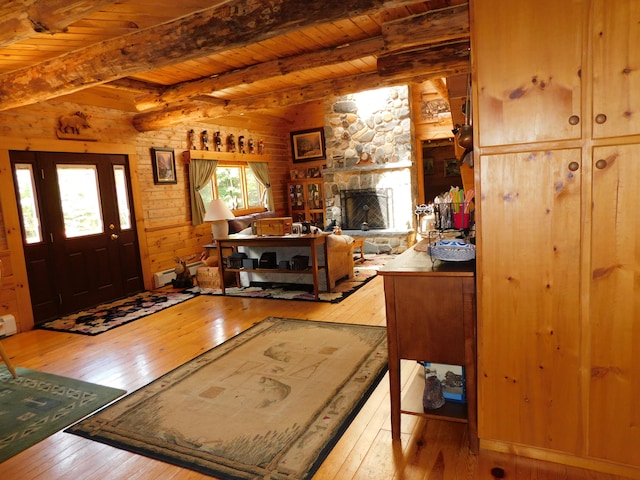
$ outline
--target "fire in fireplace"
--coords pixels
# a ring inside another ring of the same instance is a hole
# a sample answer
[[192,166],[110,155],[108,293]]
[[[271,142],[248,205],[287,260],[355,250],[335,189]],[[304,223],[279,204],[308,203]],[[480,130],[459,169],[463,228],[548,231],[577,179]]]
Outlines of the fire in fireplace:
[[385,229],[390,228],[389,219],[389,208],[391,201],[391,189],[364,189],[360,190],[348,190],[340,192],[341,205],[342,229],[350,230]]

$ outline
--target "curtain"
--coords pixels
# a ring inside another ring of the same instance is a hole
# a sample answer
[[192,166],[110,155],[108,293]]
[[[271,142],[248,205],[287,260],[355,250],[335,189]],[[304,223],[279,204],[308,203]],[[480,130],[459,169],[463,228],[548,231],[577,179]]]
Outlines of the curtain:
[[214,173],[218,163],[218,160],[212,160],[192,159],[189,165],[189,178],[190,184],[189,188],[190,192],[191,206],[192,225],[196,226],[202,224],[206,210],[206,206],[201,196],[200,191],[209,181]]
[[[268,210],[273,211],[274,209],[274,203],[273,194],[270,182],[270,178],[268,168],[268,163],[264,162],[248,162],[249,166],[254,173],[257,179],[265,189],[261,202]],[[265,194],[266,196],[266,203],[265,200]]]

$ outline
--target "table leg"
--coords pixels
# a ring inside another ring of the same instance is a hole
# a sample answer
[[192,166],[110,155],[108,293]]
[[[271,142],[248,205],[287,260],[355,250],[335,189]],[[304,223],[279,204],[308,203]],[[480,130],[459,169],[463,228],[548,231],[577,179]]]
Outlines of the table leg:
[[313,283],[315,300],[319,300],[319,290],[318,281],[319,283],[318,274],[318,257],[315,242],[312,242],[310,246],[311,253],[312,271]]
[[398,358],[394,358],[390,356],[388,361],[390,388],[391,427],[392,436],[392,440],[400,440],[401,415],[400,394],[400,362]]
[[225,286],[224,267],[223,263],[225,259],[223,257],[223,250],[222,245],[218,242],[217,248],[218,260],[219,281],[222,294],[225,295]]

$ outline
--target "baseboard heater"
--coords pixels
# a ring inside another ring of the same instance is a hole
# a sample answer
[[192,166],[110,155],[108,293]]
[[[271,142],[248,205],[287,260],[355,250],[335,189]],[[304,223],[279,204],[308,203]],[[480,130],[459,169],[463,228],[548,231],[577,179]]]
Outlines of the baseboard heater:
[[17,329],[16,322],[14,315],[9,314],[0,316],[0,337],[13,335],[17,333]]
[[[171,284],[171,281],[175,279],[176,275],[174,269],[173,269],[163,271],[154,273],[153,279],[154,283],[154,288],[159,288]],[[192,275],[195,276],[197,268],[205,266],[203,262],[199,261],[187,265]]]

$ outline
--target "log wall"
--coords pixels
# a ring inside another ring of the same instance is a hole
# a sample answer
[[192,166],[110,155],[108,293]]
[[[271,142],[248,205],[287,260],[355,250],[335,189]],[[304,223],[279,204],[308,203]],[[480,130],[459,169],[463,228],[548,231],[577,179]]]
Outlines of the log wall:
[[[8,151],[28,149],[41,151],[107,153],[128,153],[132,167],[133,192],[146,288],[152,288],[152,276],[154,272],[173,268],[175,256],[198,255],[211,239],[208,224],[192,227],[188,185],[188,167],[183,158],[183,152],[188,149],[188,131],[193,128],[197,134],[206,129],[210,132],[220,130],[223,136],[231,134],[265,140],[265,161],[269,161],[276,211],[280,214],[286,213],[286,199],[284,185],[289,176],[290,162],[289,131],[247,129],[210,124],[190,124],[153,132],[141,133],[134,129],[131,122],[132,115],[111,109],[81,105],[69,102],[56,101],[21,108],[0,114],[0,228],[0,257],[5,265],[5,276],[0,294],[0,315],[11,313],[17,317],[19,331],[29,330],[33,325],[19,224]],[[178,184],[154,185],[150,147],[174,148]],[[92,137],[89,141],[59,140],[56,135],[57,118],[80,111],[89,116],[90,129],[82,131],[83,137]]]

